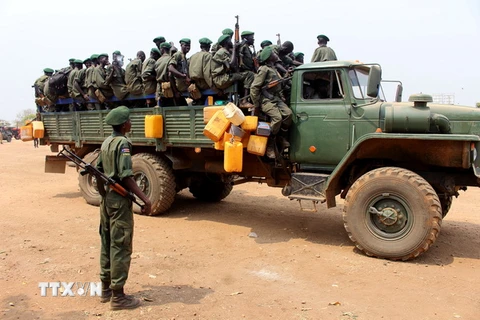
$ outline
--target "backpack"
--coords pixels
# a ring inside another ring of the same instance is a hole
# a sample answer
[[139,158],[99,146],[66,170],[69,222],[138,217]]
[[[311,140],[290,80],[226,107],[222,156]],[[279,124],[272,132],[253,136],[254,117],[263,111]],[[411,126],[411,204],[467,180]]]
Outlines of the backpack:
[[61,69],[53,75],[48,79],[49,91],[55,95],[63,95],[67,93],[67,87],[68,77],[69,73],[73,70],[69,67],[68,67]]

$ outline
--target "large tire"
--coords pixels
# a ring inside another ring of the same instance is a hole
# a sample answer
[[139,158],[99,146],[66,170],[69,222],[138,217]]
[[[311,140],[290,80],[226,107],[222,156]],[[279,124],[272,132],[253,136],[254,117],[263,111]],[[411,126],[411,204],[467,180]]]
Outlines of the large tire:
[[[96,178],[89,174],[81,175],[79,171],[79,178],[78,176],[80,191],[83,197],[87,203],[95,206],[99,206],[101,201],[101,197],[98,191],[96,183]],[[95,167],[98,156],[99,150],[97,150],[89,153],[82,159],[88,163]]]
[[435,241],[441,229],[442,215],[440,202],[436,193],[430,184],[417,174],[408,170],[394,167],[386,167],[370,171],[363,175],[353,184],[348,192],[344,206],[343,213],[344,226],[350,238],[361,251],[370,256],[395,260],[410,260],[427,251]]
[[[132,167],[134,178],[141,190],[145,193],[152,203],[152,210],[150,215],[159,215],[165,213],[171,206],[175,198],[176,192],[175,176],[170,165],[166,160],[154,155],[146,153],[141,153],[133,156],[132,159]],[[141,212],[140,208],[136,205],[134,205],[134,212],[139,213]]]
[[439,198],[442,210],[442,218],[445,218],[451,207],[453,201],[453,197],[450,195],[446,196],[440,196]]
[[223,176],[219,174],[207,173],[192,177],[190,185],[189,190],[195,198],[203,201],[210,202],[218,202],[225,198],[229,195],[233,188],[232,177],[230,176]]

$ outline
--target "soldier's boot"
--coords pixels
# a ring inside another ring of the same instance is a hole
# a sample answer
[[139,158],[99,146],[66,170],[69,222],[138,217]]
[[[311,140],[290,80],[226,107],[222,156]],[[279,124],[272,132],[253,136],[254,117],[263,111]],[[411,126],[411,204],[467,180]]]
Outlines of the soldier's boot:
[[110,302],[110,309],[112,310],[133,309],[139,306],[140,306],[140,299],[134,297],[129,295],[125,295],[123,289],[124,288],[116,290],[113,290],[113,295]]
[[106,282],[102,281],[102,294],[100,298],[100,302],[102,303],[106,303],[110,301],[112,296],[112,289],[108,286],[110,286],[110,282]]
[[274,140],[271,138],[269,138],[267,144],[266,151],[265,155],[269,158],[271,159],[275,159],[276,158],[275,149]]

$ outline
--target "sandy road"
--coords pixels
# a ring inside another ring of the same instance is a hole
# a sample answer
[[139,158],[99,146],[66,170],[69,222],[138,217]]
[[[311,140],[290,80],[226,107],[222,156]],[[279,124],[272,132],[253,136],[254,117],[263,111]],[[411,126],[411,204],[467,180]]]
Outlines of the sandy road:
[[[0,246],[0,318],[9,319],[296,319],[478,319],[480,311],[480,215],[477,204],[480,199],[480,190],[471,188],[454,201],[452,209],[444,221],[439,239],[426,254],[410,262],[394,262],[367,257],[355,250],[344,231],[340,207],[329,210],[322,206],[318,214],[301,212],[297,204],[282,197],[279,190],[256,184],[238,185],[229,197],[217,204],[207,204],[196,201],[187,191],[181,191],[168,215],[160,217],[136,216],[133,259],[126,291],[146,298],[141,307],[135,310],[112,312],[95,297],[41,297],[38,283],[42,281],[98,281],[99,238],[98,233],[98,208],[86,204],[79,193],[75,168],[68,168],[65,175],[43,174],[44,155],[50,154],[48,147],[33,148],[33,142],[14,141],[0,145],[1,218],[0,231],[2,239]],[[257,233],[257,238],[248,237],[251,232]]]

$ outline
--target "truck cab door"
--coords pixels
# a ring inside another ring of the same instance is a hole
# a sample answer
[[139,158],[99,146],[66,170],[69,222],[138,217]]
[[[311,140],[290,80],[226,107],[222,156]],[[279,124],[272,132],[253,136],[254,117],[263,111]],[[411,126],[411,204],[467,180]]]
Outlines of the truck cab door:
[[346,100],[344,85],[344,69],[323,69],[321,70],[299,70],[295,78],[292,93],[291,106],[293,114],[293,124],[290,132],[290,154],[291,160],[311,169],[321,171],[332,171],[343,157],[349,148],[350,118],[350,102]]

